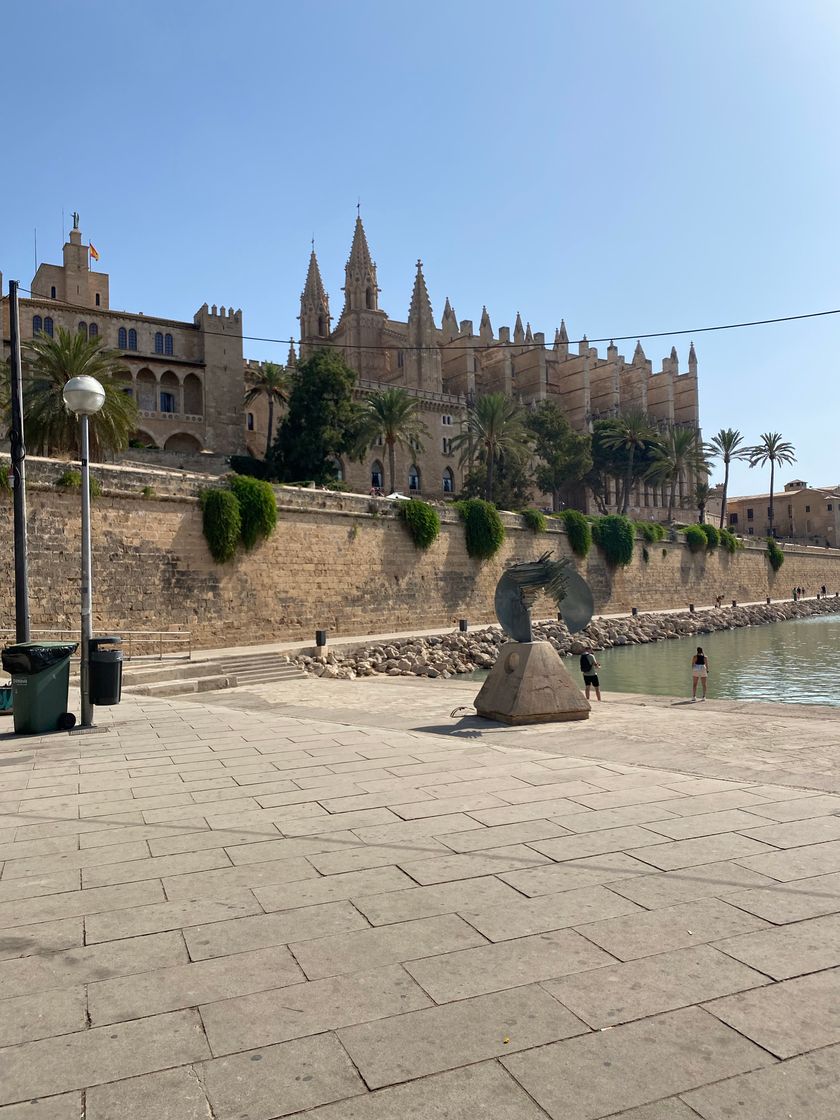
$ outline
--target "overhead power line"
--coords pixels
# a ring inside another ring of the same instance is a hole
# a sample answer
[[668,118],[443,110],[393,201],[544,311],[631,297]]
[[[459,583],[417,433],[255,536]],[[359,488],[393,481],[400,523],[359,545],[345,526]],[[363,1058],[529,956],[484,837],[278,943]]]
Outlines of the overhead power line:
[[[690,328],[652,331],[590,338],[585,337],[567,342],[569,346],[578,346],[582,344],[609,343],[701,334],[772,325],[783,323],[840,315],[840,308],[826,310]],[[352,346],[331,339],[303,340],[291,337],[283,338],[243,335],[243,340],[282,345],[299,345],[303,341],[355,350],[374,351],[378,350],[389,351],[399,350],[422,351],[440,349],[437,345],[424,346],[407,343],[398,346],[377,344]],[[446,345],[446,351],[450,353],[457,350],[472,351],[495,350],[504,347],[516,347],[521,353],[542,349],[551,352],[554,346],[553,341],[542,344],[505,342],[495,339],[491,342],[481,342],[477,336],[470,336],[470,342],[463,341],[461,345],[451,343]],[[89,316],[107,310],[88,307],[39,295],[22,286],[18,289],[50,305],[84,313]],[[230,337],[227,332],[205,330],[204,334]],[[134,316],[132,312],[116,312],[108,310],[108,314],[122,314]],[[143,317],[152,320],[156,317]]]

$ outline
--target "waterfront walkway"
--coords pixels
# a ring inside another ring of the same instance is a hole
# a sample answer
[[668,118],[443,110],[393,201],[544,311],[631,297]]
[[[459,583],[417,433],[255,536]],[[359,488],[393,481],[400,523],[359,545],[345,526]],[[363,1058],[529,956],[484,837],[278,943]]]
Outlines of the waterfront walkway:
[[311,1120],[614,1120],[834,1119],[840,1084],[840,711],[612,696],[584,723],[514,730],[448,714],[471,700],[476,684],[397,678],[350,681],[306,680],[175,701],[135,698],[102,715],[95,733],[0,742],[0,1120],[264,1120],[301,1114]]

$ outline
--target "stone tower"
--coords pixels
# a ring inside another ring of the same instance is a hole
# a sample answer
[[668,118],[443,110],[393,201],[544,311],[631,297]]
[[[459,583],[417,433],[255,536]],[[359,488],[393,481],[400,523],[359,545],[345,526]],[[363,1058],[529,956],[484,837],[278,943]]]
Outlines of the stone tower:
[[345,267],[344,307],[332,339],[343,348],[345,360],[360,376],[374,380],[386,380],[390,373],[389,349],[383,342],[383,333],[388,320],[386,313],[379,308],[376,266],[371,256],[361,218],[357,216],[350,254]]
[[378,310],[378,292],[376,266],[371,257],[361,217],[357,216],[350,256],[345,267],[345,301],[343,314],[349,311]]
[[314,247],[311,253],[305,285],[301,296],[300,325],[301,355],[304,359],[317,347],[320,340],[325,342],[329,339],[331,318],[329,307],[329,299],[323,284]]
[[405,363],[407,384],[421,390],[438,393],[442,392],[442,370],[441,357],[435,324],[426,284],[422,269],[422,263],[419,259],[407,322],[408,332]]

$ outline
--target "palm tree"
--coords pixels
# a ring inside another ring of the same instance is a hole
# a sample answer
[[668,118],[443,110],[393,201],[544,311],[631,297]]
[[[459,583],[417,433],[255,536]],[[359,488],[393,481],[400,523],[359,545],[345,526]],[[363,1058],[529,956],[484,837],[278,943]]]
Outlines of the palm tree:
[[519,464],[530,454],[533,438],[525,425],[525,415],[521,406],[501,392],[494,392],[478,398],[467,410],[466,425],[460,434],[453,439],[452,450],[461,450],[461,466],[475,458],[485,465],[486,471],[484,491],[486,501],[493,501],[494,477],[495,469],[501,459],[505,458]]
[[396,446],[409,447],[421,453],[424,449],[422,437],[430,437],[429,432],[419,413],[419,401],[402,388],[394,387],[373,392],[365,400],[362,411],[361,438],[365,446],[375,446],[381,438],[387,448],[391,494],[396,490]]
[[774,510],[774,481],[776,464],[791,464],[796,461],[795,448],[791,443],[784,440],[780,432],[762,433],[760,443],[747,449],[750,467],[765,466],[769,461],[771,469],[769,505],[769,537],[773,538]]
[[710,441],[707,447],[708,452],[712,458],[720,458],[724,466],[724,478],[719,528],[723,529],[725,525],[730,467],[730,463],[734,460],[741,460],[749,458],[749,449],[743,446],[743,437],[739,431],[728,427],[719,431]]
[[63,387],[71,378],[82,375],[92,376],[101,383],[105,392],[105,401],[101,410],[90,417],[90,458],[97,459],[104,450],[119,451],[124,449],[136,427],[137,404],[116,377],[127,372],[117,353],[106,350],[101,337],[90,338],[82,332],[72,332],[59,328],[55,337],[40,334],[26,344],[25,358],[26,370],[23,405],[25,433],[29,447],[43,453],[64,451],[80,454],[80,425],[63,403]]
[[669,483],[668,521],[672,520],[678,484],[681,488],[686,476],[708,475],[708,466],[704,456],[703,446],[698,429],[670,424],[660,436],[653,450],[653,462],[647,473],[649,477]]
[[634,463],[637,454],[641,454],[656,436],[651,421],[643,411],[632,410],[619,415],[613,423],[613,430],[604,435],[603,442],[607,448],[626,454],[626,463],[623,484],[623,493],[620,513],[626,514],[629,507],[634,474]]
[[266,442],[265,459],[269,456],[273,439],[274,405],[282,405],[288,401],[289,379],[287,370],[274,362],[264,362],[261,367],[260,374],[254,380],[250,388],[246,391],[244,399],[246,406],[265,394],[268,401],[268,428]]
[[701,525],[705,522],[705,513],[711,490],[707,481],[697,481],[694,487],[694,499],[696,507],[698,511],[698,520]]

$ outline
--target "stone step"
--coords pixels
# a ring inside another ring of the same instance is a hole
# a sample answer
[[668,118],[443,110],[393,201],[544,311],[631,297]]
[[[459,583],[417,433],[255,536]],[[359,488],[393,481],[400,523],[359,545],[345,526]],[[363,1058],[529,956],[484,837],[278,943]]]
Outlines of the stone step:
[[124,687],[123,692],[130,695],[140,696],[161,697],[192,694],[229,688],[235,686],[235,678],[220,674],[189,679],[165,681],[161,681],[138,685],[128,685]]
[[300,680],[305,679],[305,674],[292,665],[286,669],[271,669],[256,671],[240,671],[235,674],[237,686],[268,683],[287,680]]

